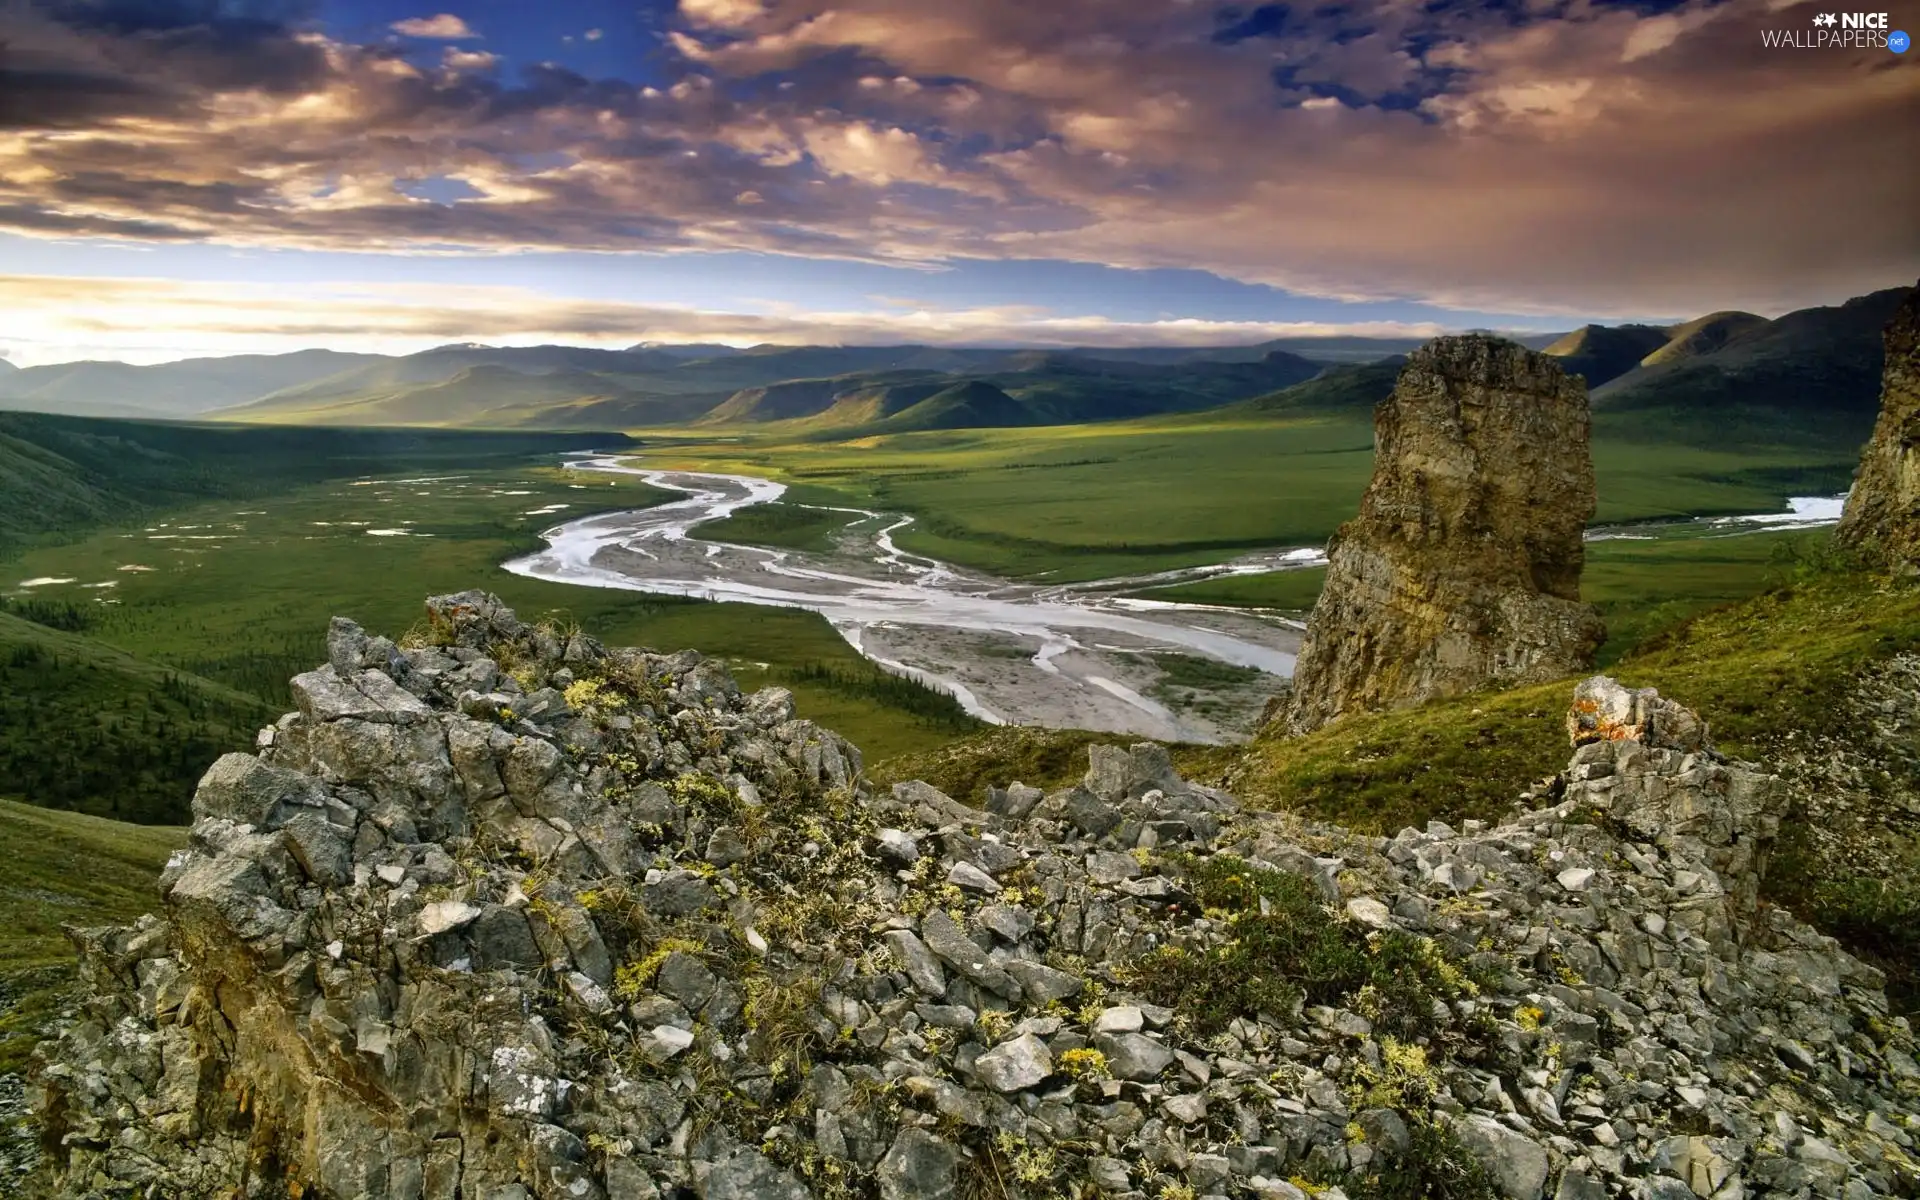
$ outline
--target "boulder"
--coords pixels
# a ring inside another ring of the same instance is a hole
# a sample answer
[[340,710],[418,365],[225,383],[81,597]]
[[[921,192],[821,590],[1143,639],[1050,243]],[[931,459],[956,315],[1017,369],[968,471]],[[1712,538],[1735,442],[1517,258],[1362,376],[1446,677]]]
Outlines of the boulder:
[[1356,518],[1342,526],[1329,545],[1329,571],[1299,654],[1286,722],[1292,733],[1310,732],[1345,712],[1394,708],[1489,687],[1545,681],[1589,666],[1605,632],[1595,611],[1579,599],[1584,527],[1596,505],[1586,387],[1550,357],[1493,336],[1470,335],[1438,338],[1412,353],[1391,395],[1375,409],[1375,469]]

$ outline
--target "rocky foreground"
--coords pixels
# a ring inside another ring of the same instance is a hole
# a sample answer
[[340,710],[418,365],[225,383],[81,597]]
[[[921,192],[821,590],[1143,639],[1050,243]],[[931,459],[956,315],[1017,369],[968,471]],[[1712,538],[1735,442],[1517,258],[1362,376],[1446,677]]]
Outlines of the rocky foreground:
[[164,873],[165,916],[77,935],[89,997],[35,1072],[52,1195],[476,1200],[803,1197],[1712,1197],[1916,1195],[1920,1076],[1908,1023],[1889,1016],[1877,973],[1754,894],[1786,799],[1775,777],[1716,755],[1693,713],[1602,679],[1582,684],[1569,723],[1577,748],[1567,771],[1521,799],[1537,807],[1496,828],[1431,826],[1376,840],[1239,810],[1229,796],[1179,780],[1157,747],[1095,748],[1084,784],[1048,795],[1014,783],[976,810],[920,783],[869,793],[853,746],[801,719],[779,688],[743,697],[718,663],[604,647],[580,633],[524,624],[484,594],[435,598],[423,635],[405,649],[336,620],[328,665],[293,680],[299,709],[208,772],[195,797],[193,843]]

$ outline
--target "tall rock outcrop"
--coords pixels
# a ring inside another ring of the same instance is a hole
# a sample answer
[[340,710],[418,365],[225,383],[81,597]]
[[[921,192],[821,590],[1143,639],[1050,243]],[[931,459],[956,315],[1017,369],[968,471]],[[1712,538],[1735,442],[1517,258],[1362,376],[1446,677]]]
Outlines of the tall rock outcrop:
[[1486,1200],[1871,1199],[1919,1194],[1920,1068],[1909,1023],[1888,1013],[1881,975],[1778,909],[1752,903],[1785,795],[1770,774],[1714,755],[1697,716],[1599,679],[1578,693],[1573,764],[1511,822],[1363,837],[1240,808],[1229,795],[1182,780],[1161,746],[1094,747],[1083,783],[1049,792],[1013,784],[972,808],[919,781],[870,789],[851,746],[794,715],[784,689],[742,695],[718,663],[604,647],[574,632],[524,625],[489,596],[436,599],[423,643],[401,647],[336,621],[327,665],[293,680],[299,710],[208,771],[195,796],[192,838],[162,875],[163,912],[128,927],[76,931],[85,994],[35,1072],[47,1162],[19,1194],[76,1200],[891,1200],[1442,1195]]
[[1586,389],[1552,358],[1490,335],[1438,338],[1411,354],[1391,396],[1375,409],[1375,470],[1357,518],[1343,525],[1331,543],[1329,573],[1298,660],[1287,721],[1291,732],[1307,732],[1348,711],[1399,707],[1492,685],[1543,681],[1587,667],[1605,632],[1595,611],[1579,601],[1584,526],[1596,508]]
[[1857,548],[1893,569],[1905,572],[1920,570],[1920,288],[1916,286],[1884,331],[1885,360],[1880,414],[1835,537],[1841,544]]

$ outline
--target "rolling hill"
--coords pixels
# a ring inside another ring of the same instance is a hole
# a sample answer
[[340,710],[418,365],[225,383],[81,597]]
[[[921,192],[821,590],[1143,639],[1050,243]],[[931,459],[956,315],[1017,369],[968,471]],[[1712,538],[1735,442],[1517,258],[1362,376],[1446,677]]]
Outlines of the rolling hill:
[[17,369],[0,376],[0,408],[95,416],[180,418],[193,416],[379,361],[379,356],[320,350],[308,350],[284,355],[248,355],[220,358],[200,358],[149,366],[90,361]]
[[1898,287],[1854,299],[1841,305],[1800,310],[1758,325],[1746,314],[1718,314],[1673,341],[1687,342],[1649,365],[1640,365],[1592,391],[1595,416],[1631,417],[1653,436],[1673,434],[1716,440],[1802,438],[1852,450],[1867,438],[1877,413],[1883,353],[1880,333],[1908,290]]
[[1734,338],[1770,324],[1767,318],[1744,312],[1728,311],[1710,314],[1670,328],[1667,342],[1643,358],[1638,365],[1648,367],[1714,352]]
[[1407,358],[1401,354],[1374,362],[1362,364],[1342,364],[1326,368],[1311,379],[1230,407],[1247,412],[1296,414],[1308,412],[1367,410],[1389,395]]
[[[1720,312],[1663,330],[1651,326],[1588,327],[1565,336],[1545,350],[1576,372],[1589,363],[1598,376],[1617,369],[1626,356],[1653,343],[1637,363],[1590,389],[1596,424],[1626,439],[1700,445],[1793,444],[1830,451],[1849,462],[1869,433],[1877,411],[1882,360],[1881,331],[1908,289],[1894,288],[1853,299],[1842,305],[1799,310],[1771,321],[1748,313]],[[1368,364],[1332,367],[1306,382],[1233,406],[1238,411],[1279,414],[1366,407],[1389,395],[1401,360],[1389,359]]]
[[1633,324],[1612,327],[1590,324],[1565,336],[1544,349],[1544,353],[1558,358],[1566,372],[1583,375],[1589,388],[1595,388],[1637,367],[1646,356],[1668,344],[1671,334],[1667,328]]

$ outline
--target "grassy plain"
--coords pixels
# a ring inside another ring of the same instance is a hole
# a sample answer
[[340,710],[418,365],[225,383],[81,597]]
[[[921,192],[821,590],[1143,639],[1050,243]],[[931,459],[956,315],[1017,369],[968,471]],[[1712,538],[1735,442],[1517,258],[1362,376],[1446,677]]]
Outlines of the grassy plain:
[[[286,678],[323,661],[325,624],[336,613],[397,636],[417,621],[426,595],[475,587],[492,590],[524,613],[565,612],[608,643],[694,648],[728,659],[747,688],[776,682],[793,689],[805,714],[843,732],[874,757],[920,749],[975,726],[953,702],[913,687],[912,694],[856,654],[816,613],[705,602],[526,580],[499,568],[513,554],[538,547],[537,531],[571,516],[653,503],[669,495],[634,481],[539,468],[412,480],[339,482],[299,488],[281,496],[187,508],[152,526],[104,531],[71,544],[34,550],[0,566],[0,595],[12,594],[13,603],[70,604],[79,615],[75,632],[100,645],[209,682],[224,695],[240,694],[258,705],[245,722],[287,706]],[[68,688],[65,673],[34,669],[19,675],[23,699]],[[181,809],[141,813],[147,819],[180,819]],[[46,757],[48,746],[34,742],[27,751]],[[24,587],[32,579],[72,580]],[[100,805],[81,796],[75,806]]]
[[[1700,612],[1750,597],[1778,582],[1794,552],[1823,543],[1827,535],[1802,531],[1730,532],[1676,527],[1636,536],[1588,543],[1582,591],[1585,599],[1599,609],[1608,626],[1608,640],[1601,653],[1601,666],[1615,661],[1651,635]],[[1312,607],[1325,580],[1326,568],[1303,569],[1226,577],[1140,591],[1133,594],[1148,599],[1305,612]]]
[[704,522],[691,528],[689,532],[696,537],[745,545],[825,552],[833,550],[833,534],[857,517],[852,514],[782,500],[756,505],[735,512],[725,518]]
[[[926,432],[829,443],[663,440],[643,459],[651,465],[740,471],[807,486],[808,500],[907,512],[918,519],[894,539],[902,548],[1003,576],[1070,581],[1217,562],[1254,548],[1322,543],[1355,510],[1371,469],[1371,424],[1367,414],[1350,412],[1278,417],[1239,409],[1077,426]],[[1845,490],[1855,453],[1822,446],[1747,445],[1735,450],[1647,439],[1645,430],[1600,416],[1594,443],[1602,523],[1770,510],[1787,494]]]

